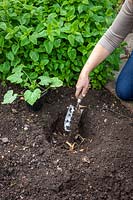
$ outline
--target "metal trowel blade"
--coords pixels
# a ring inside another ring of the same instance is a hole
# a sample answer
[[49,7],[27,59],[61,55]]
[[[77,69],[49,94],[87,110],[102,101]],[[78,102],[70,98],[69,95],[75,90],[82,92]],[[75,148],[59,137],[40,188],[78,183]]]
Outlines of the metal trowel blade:
[[80,111],[82,115],[83,109],[80,109],[79,106],[80,102],[81,104],[81,99],[78,99],[77,101],[77,105],[76,106],[70,105],[68,108],[67,114],[66,114],[64,122],[64,129],[66,132],[70,132],[71,130],[71,124],[73,115],[76,110]]
[[75,110],[75,107],[72,105],[71,104],[68,108],[67,114],[66,114],[64,122],[64,129],[66,132],[70,132],[71,131],[70,126],[71,128],[71,122],[73,114]]

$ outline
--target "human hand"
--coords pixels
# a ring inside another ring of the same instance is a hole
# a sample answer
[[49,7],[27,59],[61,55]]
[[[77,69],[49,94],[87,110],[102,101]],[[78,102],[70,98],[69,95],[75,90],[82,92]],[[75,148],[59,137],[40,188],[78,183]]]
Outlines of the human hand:
[[78,80],[76,86],[76,90],[75,95],[77,99],[81,97],[85,97],[86,94],[89,88],[89,85],[90,79],[87,72],[87,75],[85,72],[85,74],[81,72]]

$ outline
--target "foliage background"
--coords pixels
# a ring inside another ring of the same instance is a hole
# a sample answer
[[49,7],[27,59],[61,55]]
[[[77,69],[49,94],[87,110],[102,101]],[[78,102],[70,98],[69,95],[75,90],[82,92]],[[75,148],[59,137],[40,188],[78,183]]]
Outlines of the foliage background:
[[[118,11],[118,1],[114,0],[104,0],[99,2],[98,0],[64,0],[19,0],[0,0],[0,52],[1,56],[0,61],[0,79],[4,82],[8,80],[12,83],[17,84],[31,92],[30,94],[37,97],[30,103],[33,104],[40,96],[43,88],[48,89],[52,87],[57,87],[62,85],[73,86],[76,82],[80,71],[96,43],[111,24]],[[122,48],[118,48],[109,56],[110,57],[91,73],[91,83],[93,88],[101,88],[107,81],[109,79],[113,77],[113,70],[118,70],[120,60],[119,56]],[[27,95],[24,95],[26,102],[27,100]],[[40,91],[35,92],[36,88]],[[52,80],[51,78],[57,78]]]

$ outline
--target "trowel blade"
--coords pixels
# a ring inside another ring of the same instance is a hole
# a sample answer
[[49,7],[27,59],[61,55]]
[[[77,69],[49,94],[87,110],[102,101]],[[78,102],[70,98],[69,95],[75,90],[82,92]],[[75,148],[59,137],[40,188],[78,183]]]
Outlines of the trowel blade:
[[64,129],[66,132],[70,132],[71,131],[70,127],[71,129],[71,122],[73,114],[75,110],[75,107],[72,105],[71,104],[68,108],[67,114],[66,114],[64,122]]

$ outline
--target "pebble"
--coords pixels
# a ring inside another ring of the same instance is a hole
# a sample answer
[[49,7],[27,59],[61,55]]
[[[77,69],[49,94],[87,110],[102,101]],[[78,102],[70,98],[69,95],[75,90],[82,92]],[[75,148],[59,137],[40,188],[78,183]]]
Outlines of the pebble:
[[111,107],[114,107],[115,105],[116,104],[112,103]]
[[85,155],[82,159],[82,162],[90,164],[90,161],[88,157],[86,156]]
[[4,143],[8,143],[9,141],[10,140],[6,137],[2,138],[1,137],[1,141]]
[[57,165],[57,170],[61,172],[62,172],[62,168],[58,166]]
[[107,121],[106,117],[104,120],[104,123],[108,122]]
[[42,147],[39,151],[38,155],[43,155],[45,151]]
[[56,160],[52,162],[55,164],[58,164],[59,163],[59,159]]
[[26,123],[24,126],[24,130],[27,131],[28,129],[28,125]]
[[13,114],[17,113],[17,110],[13,108],[12,109],[12,113],[15,113]]
[[24,100],[24,97],[20,97],[20,100]]

